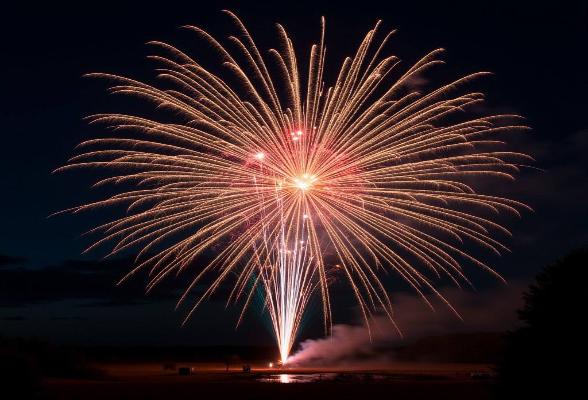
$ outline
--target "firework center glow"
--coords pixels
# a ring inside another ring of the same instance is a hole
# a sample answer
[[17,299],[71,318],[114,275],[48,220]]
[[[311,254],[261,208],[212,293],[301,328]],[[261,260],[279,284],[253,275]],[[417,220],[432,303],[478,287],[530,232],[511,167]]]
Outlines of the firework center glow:
[[293,181],[294,187],[304,192],[305,192],[311,189],[315,183],[316,183],[317,179],[315,175],[305,174],[302,175],[294,178]]

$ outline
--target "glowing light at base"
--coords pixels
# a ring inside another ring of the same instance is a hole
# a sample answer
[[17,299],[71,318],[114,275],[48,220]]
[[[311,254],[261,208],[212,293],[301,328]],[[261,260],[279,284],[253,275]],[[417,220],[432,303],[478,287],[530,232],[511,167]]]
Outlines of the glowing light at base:
[[452,307],[435,288],[435,280],[446,279],[460,286],[470,284],[463,265],[475,265],[502,279],[489,266],[466,250],[473,244],[499,255],[508,249],[495,235],[509,236],[497,214],[517,214],[528,206],[514,200],[480,192],[480,179],[514,180],[517,171],[531,158],[505,148],[505,136],[528,129],[515,114],[482,115],[467,113],[482,102],[484,95],[466,85],[487,73],[474,73],[439,86],[414,88],[421,75],[440,63],[441,48],[433,51],[403,70],[396,55],[384,55],[392,33],[380,35],[380,22],[364,37],[355,53],[344,60],[331,86],[325,83],[325,22],[322,18],[318,43],[311,46],[307,64],[299,63],[292,41],[283,27],[278,25],[279,50],[260,51],[242,21],[228,11],[237,31],[225,45],[197,26],[184,27],[213,48],[220,66],[210,72],[192,57],[169,44],[156,41],[150,43],[156,51],[150,58],[159,64],[157,83],[150,84],[111,74],[89,74],[113,82],[110,92],[142,99],[151,112],[138,115],[119,113],[94,114],[89,123],[106,125],[113,133],[79,144],[80,153],[61,169],[100,168],[112,174],[96,183],[115,187],[114,196],[67,210],[75,213],[110,206],[123,206],[127,213],[90,231],[101,236],[88,249],[112,245],[109,256],[138,248],[137,263],[122,281],[145,269],[149,275],[148,291],[170,276],[191,274],[191,282],[177,304],[182,306],[193,292],[199,292],[185,320],[223,285],[231,288],[227,301],[242,303],[241,321],[256,292],[265,293],[264,308],[270,317],[282,364],[286,364],[311,296],[320,296],[325,333],[332,325],[330,287],[333,279],[347,281],[368,326],[372,313],[382,313],[393,319],[392,302],[380,276],[393,276],[406,282],[432,308],[431,295]]

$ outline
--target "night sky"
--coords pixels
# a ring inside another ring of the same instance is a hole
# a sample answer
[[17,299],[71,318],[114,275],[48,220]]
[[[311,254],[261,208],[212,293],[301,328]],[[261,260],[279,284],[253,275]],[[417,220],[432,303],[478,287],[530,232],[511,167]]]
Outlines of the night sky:
[[[118,110],[120,102],[105,93],[105,85],[82,77],[87,72],[109,72],[149,80],[153,76],[152,64],[144,58],[150,51],[144,42],[164,39],[206,62],[210,49],[194,44],[191,34],[178,28],[190,23],[222,36],[232,28],[219,10],[232,9],[244,20],[260,47],[266,49],[275,46],[274,22],[282,22],[293,38],[296,49],[304,55],[312,41],[317,40],[321,14],[327,17],[327,81],[332,82],[343,57],[352,54],[365,32],[380,18],[385,27],[399,30],[388,49],[406,61],[407,66],[425,52],[441,46],[447,49],[442,76],[457,78],[464,73],[485,70],[495,73],[477,85],[488,94],[488,110],[522,114],[533,131],[513,137],[513,148],[531,154],[540,170],[525,169],[517,182],[489,190],[530,204],[535,211],[509,223],[514,237],[507,242],[513,252],[499,258],[490,256],[483,258],[511,282],[507,289],[483,274],[471,271],[480,293],[474,297],[452,291],[450,296],[461,306],[467,321],[461,324],[442,322],[430,330],[499,330],[510,327],[520,292],[540,268],[562,256],[571,249],[588,244],[588,7],[586,2],[359,2],[353,8],[336,2],[200,2],[177,4],[174,1],[132,5],[98,3],[91,5],[3,7],[0,44],[0,107],[1,134],[0,170],[3,191],[0,197],[0,335],[36,335],[56,342],[85,344],[250,344],[272,343],[263,318],[251,315],[239,330],[234,330],[238,307],[226,311],[221,297],[202,308],[185,328],[179,327],[185,311],[173,311],[174,299],[185,284],[182,280],[168,282],[148,298],[143,295],[144,277],[122,287],[113,287],[117,279],[128,269],[128,259],[99,262],[104,252],[80,253],[89,242],[80,235],[110,214],[107,211],[80,216],[47,217],[53,212],[98,198],[100,193],[89,188],[92,178],[82,172],[52,175],[74,153],[74,146],[85,139],[99,136],[100,128],[90,127],[82,119],[91,113]],[[335,322],[353,323],[355,314],[343,297],[335,310]],[[418,306],[403,293],[405,317],[417,333],[426,319],[406,318]],[[309,327],[302,336],[320,334],[321,318],[317,310],[307,318]],[[482,312],[500,316],[481,321],[475,316]]]

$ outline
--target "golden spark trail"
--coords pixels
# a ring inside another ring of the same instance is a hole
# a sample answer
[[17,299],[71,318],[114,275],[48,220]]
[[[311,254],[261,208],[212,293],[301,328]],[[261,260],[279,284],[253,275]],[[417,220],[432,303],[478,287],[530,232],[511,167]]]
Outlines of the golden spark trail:
[[[514,200],[481,192],[480,178],[514,180],[515,173],[532,158],[505,148],[504,136],[527,129],[516,115],[480,115],[468,112],[484,101],[483,93],[467,91],[469,82],[487,73],[474,73],[432,90],[416,90],[413,83],[426,71],[440,64],[441,49],[431,51],[407,69],[401,69],[397,56],[382,56],[393,31],[379,39],[380,22],[366,34],[354,55],[345,59],[332,86],[324,85],[326,61],[325,22],[322,18],[319,43],[312,45],[305,70],[284,27],[277,25],[280,48],[263,55],[238,17],[227,11],[239,32],[224,44],[194,25],[185,27],[211,46],[219,58],[219,71],[213,72],[168,43],[150,42],[159,53],[149,57],[158,63],[158,84],[148,84],[112,74],[89,74],[112,82],[111,93],[139,98],[155,106],[158,118],[116,113],[97,114],[87,118],[91,124],[101,124],[113,130],[109,136],[80,143],[81,153],[58,171],[87,167],[109,171],[110,175],[95,184],[116,186],[114,196],[67,210],[75,213],[106,206],[125,206],[126,214],[91,230],[101,237],[88,249],[111,244],[110,256],[132,249],[139,249],[136,266],[121,281],[144,269],[150,276],[149,290],[167,277],[195,268],[193,280],[177,304],[183,303],[199,283],[209,282],[185,319],[222,285],[232,282],[229,302],[243,302],[242,318],[257,289],[265,293],[265,307],[270,317],[282,361],[286,363],[311,296],[320,294],[326,332],[331,328],[330,278],[339,275],[347,280],[369,327],[369,316],[380,311],[393,318],[392,302],[380,276],[391,271],[410,285],[431,307],[430,294],[451,306],[434,287],[435,280],[448,279],[459,286],[470,284],[462,265],[475,264],[501,279],[489,266],[465,250],[473,243],[499,255],[508,249],[494,236],[511,234],[497,219],[498,214],[517,214],[528,206]],[[205,266],[196,268],[197,260],[214,247],[215,255]]]

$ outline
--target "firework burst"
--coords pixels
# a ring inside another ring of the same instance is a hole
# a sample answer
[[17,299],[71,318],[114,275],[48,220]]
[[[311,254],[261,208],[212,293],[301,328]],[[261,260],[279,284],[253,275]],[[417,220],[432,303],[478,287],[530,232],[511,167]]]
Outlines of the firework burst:
[[372,312],[383,312],[393,319],[392,302],[379,277],[382,272],[393,271],[411,286],[429,306],[429,294],[441,297],[432,283],[443,275],[458,285],[469,284],[461,264],[470,262],[498,276],[491,268],[461,248],[464,241],[473,242],[498,254],[508,249],[493,237],[495,232],[509,233],[491,215],[502,213],[517,214],[527,206],[513,200],[479,193],[471,181],[487,176],[510,179],[530,157],[503,149],[501,134],[528,129],[513,115],[490,115],[469,118],[465,110],[483,101],[482,93],[464,91],[464,84],[486,73],[474,73],[422,94],[411,89],[411,82],[428,69],[440,63],[441,48],[428,53],[408,69],[401,70],[397,56],[381,56],[392,32],[377,39],[380,23],[367,33],[353,57],[346,57],[332,86],[323,84],[326,59],[324,18],[318,44],[312,45],[303,82],[291,39],[281,25],[276,26],[282,50],[271,49],[264,57],[241,21],[232,12],[226,12],[236,25],[239,35],[229,37],[227,47],[198,27],[186,26],[215,49],[230,79],[223,79],[177,48],[163,42],[151,42],[160,52],[150,58],[159,63],[158,76],[164,83],[152,85],[116,75],[90,74],[114,82],[110,92],[141,98],[171,112],[175,121],[114,113],[93,115],[88,120],[113,128],[114,136],[80,143],[81,153],[59,170],[98,166],[115,172],[96,185],[124,183],[127,188],[112,197],[68,210],[75,212],[106,206],[126,205],[127,215],[92,229],[101,236],[88,250],[101,245],[112,245],[111,255],[133,248],[139,249],[137,264],[122,280],[145,268],[150,272],[149,290],[168,276],[189,269],[207,249],[222,243],[211,262],[198,270],[179,303],[207,276],[212,276],[212,284],[200,294],[188,316],[225,281],[233,282],[229,302],[242,301],[244,312],[257,288],[265,292],[265,307],[271,318],[282,361],[286,362],[307,304],[314,292],[321,295],[326,330],[331,324],[329,278],[334,270],[346,278],[367,322]]

